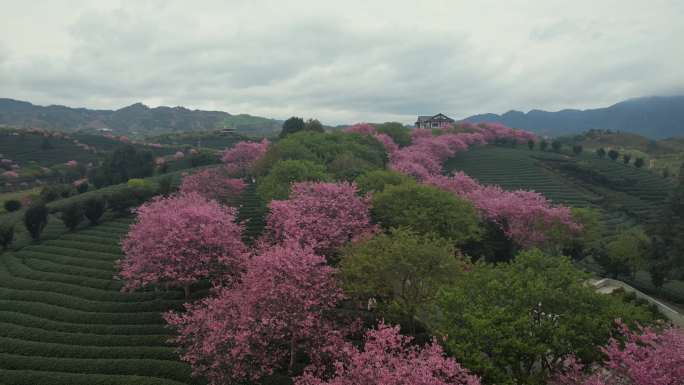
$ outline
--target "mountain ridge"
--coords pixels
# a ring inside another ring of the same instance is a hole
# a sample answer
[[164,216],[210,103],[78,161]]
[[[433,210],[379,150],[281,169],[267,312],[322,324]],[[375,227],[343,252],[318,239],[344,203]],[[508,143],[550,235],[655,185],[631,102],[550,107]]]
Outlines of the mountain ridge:
[[182,106],[171,107],[167,106],[150,107],[140,102],[114,110],[100,109],[76,108],[60,105],[39,106],[29,102],[6,98],[0,98],[0,125],[5,125],[23,128],[41,128],[71,131],[94,131],[100,129],[111,129],[115,134],[137,136],[151,136],[168,133],[212,130],[226,128],[235,128],[239,133],[259,135],[279,130],[282,123],[278,120],[243,114],[234,115],[223,111],[192,110]]
[[564,109],[556,111],[548,111],[537,109],[532,109],[527,112],[510,110],[502,114],[487,113],[470,116],[462,120],[475,123],[484,121],[497,122],[516,128],[524,128],[542,135],[557,136],[575,134],[592,129],[605,129],[635,133],[654,139],[661,139],[671,137],[684,136],[684,94],[675,96],[653,96],[628,99],[606,107],[590,109]]

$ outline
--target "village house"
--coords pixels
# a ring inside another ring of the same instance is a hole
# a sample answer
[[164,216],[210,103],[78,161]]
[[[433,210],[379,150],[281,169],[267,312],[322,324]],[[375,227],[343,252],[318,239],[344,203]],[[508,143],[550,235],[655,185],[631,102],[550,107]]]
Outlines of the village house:
[[441,113],[439,113],[433,116],[419,116],[415,124],[416,128],[426,128],[430,129],[435,128],[445,128],[453,125],[456,121]]

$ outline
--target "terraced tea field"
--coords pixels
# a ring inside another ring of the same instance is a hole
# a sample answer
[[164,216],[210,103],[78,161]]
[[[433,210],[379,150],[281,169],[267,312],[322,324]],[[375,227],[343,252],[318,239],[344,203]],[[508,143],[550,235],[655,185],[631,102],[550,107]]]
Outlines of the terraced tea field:
[[[497,184],[508,190],[521,189],[533,190],[541,193],[554,202],[577,207],[590,207],[600,209],[610,230],[636,223],[650,223],[659,215],[673,186],[671,182],[645,170],[640,170],[622,163],[600,158],[592,154],[584,154],[578,157],[572,157],[551,152],[531,151],[526,148],[515,148],[491,146],[483,146],[459,153],[445,164],[445,172],[460,170],[486,184]],[[581,167],[584,171],[593,169],[596,174],[609,177],[614,183],[602,183],[568,172],[568,166]]]
[[119,291],[121,283],[112,279],[115,269],[115,261],[121,257],[119,239],[127,230],[130,220],[116,219],[98,225],[0,255],[0,384],[50,385],[135,384],[143,385],[164,384],[186,384],[191,382],[189,366],[178,361],[176,353],[166,342],[169,332],[165,327],[160,313],[168,309],[179,308],[183,301],[181,292],[156,293],[151,291],[126,294]]

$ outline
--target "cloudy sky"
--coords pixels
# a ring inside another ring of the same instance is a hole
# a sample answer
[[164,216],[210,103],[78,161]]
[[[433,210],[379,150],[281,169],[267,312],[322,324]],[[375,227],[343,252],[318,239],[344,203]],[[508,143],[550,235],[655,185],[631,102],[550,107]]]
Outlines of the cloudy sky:
[[414,121],[416,114],[446,113],[458,118],[481,112],[539,109],[586,108],[605,106],[630,97],[684,93],[684,0],[595,0],[405,1],[347,0],[271,1],[249,0],[142,1],[26,1],[0,0],[0,96],[26,100],[39,104],[59,104],[97,108],[118,108],[140,101],[151,106],[174,105],[283,118],[293,115],[319,118],[327,125],[358,121]]

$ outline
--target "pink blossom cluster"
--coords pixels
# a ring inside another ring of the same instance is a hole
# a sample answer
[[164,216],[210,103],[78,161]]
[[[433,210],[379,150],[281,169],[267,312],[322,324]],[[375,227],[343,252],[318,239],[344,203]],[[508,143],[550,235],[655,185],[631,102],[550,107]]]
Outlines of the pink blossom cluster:
[[456,172],[452,176],[436,175],[428,177],[425,182],[455,194],[472,202],[482,217],[496,224],[504,233],[507,237],[523,247],[542,246],[547,239],[548,230],[561,227],[571,232],[581,231],[581,226],[576,223],[569,208],[565,206],[554,205],[541,194],[533,191],[518,190],[514,191],[507,191],[498,186],[488,186],[482,185],[462,172]]
[[382,133],[378,133],[376,129],[373,125],[366,123],[358,123],[344,129],[344,132],[351,133],[358,133],[364,135],[370,135],[376,138],[385,148],[387,152],[390,156],[394,153],[399,150],[399,147],[389,135]]
[[356,385],[360,384],[377,385],[413,384],[428,385],[480,385],[479,377],[471,374],[457,363],[454,359],[445,357],[442,347],[435,341],[423,348],[412,344],[412,338],[401,335],[398,326],[388,326],[381,321],[376,329],[366,331],[364,349],[360,351],[349,343],[345,343],[337,348],[338,357],[334,365],[334,374],[327,376],[321,376],[309,371],[295,380],[295,385]]
[[78,164],[79,163],[75,160],[70,160],[65,164],[69,167],[76,167]]
[[167,322],[178,330],[179,334],[175,341],[181,346],[183,352],[182,359],[192,364],[194,375],[205,375],[211,384],[234,384],[257,380],[279,368],[292,367],[296,353],[304,352],[316,361],[316,356],[325,350],[325,346],[338,339],[336,330],[324,314],[334,308],[339,300],[343,298],[341,290],[335,284],[335,269],[327,265],[324,258],[313,253],[310,248],[302,248],[299,244],[290,242],[266,249],[248,261],[245,272],[235,285],[219,289],[215,295],[196,304],[186,305],[188,312],[181,314],[171,312],[164,315]]
[[18,178],[19,174],[17,172],[13,171],[4,171],[1,175],[6,178]]
[[137,218],[121,245],[126,256],[119,261],[120,277],[126,282],[122,290],[131,290],[153,284],[185,287],[201,279],[220,275],[220,279],[229,279],[238,275],[244,265],[247,255],[247,250],[241,239],[241,226],[235,223],[236,210],[222,206],[216,202],[205,198],[196,193],[188,193],[165,198],[158,197],[136,209]]
[[289,241],[299,242],[301,245],[311,247],[318,253],[326,255],[350,241],[374,232],[375,228],[370,224],[369,200],[358,196],[358,190],[356,184],[345,182],[335,183],[313,182],[300,182],[293,185],[291,191],[291,197],[287,200],[275,200],[270,203],[270,212],[267,219],[267,232],[265,242],[270,243],[281,243]]
[[564,370],[557,374],[553,382],[554,385],[606,385],[619,384],[642,385],[681,385],[684,381],[684,331],[678,328],[670,327],[660,332],[650,328],[641,328],[636,332],[632,331],[621,322],[621,327],[624,343],[612,337],[608,344],[601,349],[607,358],[602,366],[590,374],[586,374],[582,365],[571,355],[564,363]]
[[185,156],[185,154],[181,151],[177,151],[173,156],[175,160],[179,160],[184,158]]
[[268,139],[264,139],[260,142],[251,142],[243,141],[239,142],[233,147],[224,151],[222,156],[222,160],[225,164],[228,171],[232,174],[239,175],[243,175],[248,172],[255,163],[264,156],[269,147],[270,143]]
[[246,184],[242,179],[230,178],[224,167],[214,167],[183,177],[180,189],[180,193],[197,193],[206,199],[215,200],[221,203],[228,204],[234,204],[242,193],[246,187]]

